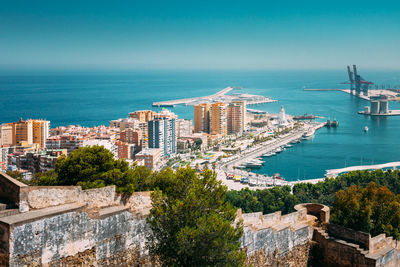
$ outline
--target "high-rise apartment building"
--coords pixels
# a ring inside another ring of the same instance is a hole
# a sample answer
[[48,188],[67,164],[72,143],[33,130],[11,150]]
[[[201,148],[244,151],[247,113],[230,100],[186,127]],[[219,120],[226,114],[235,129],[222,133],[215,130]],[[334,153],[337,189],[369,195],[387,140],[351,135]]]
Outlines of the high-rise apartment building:
[[32,127],[33,135],[32,133],[33,139],[32,143],[38,143],[40,148],[45,148],[46,146],[46,140],[49,136],[50,126],[50,122],[45,120],[32,120]]
[[139,110],[141,111],[137,111],[129,113],[129,115],[130,117],[138,120],[141,122],[147,122],[154,119],[154,118],[157,114],[157,113],[151,110]]
[[142,143],[142,134],[140,130],[137,130],[129,128],[120,132],[120,141],[125,143],[134,144],[138,147],[141,147]]
[[2,133],[4,130],[4,135],[5,137],[3,143],[9,143],[10,137],[10,130],[9,126],[11,126],[12,145],[21,145],[22,143],[30,145],[33,144],[38,144],[40,148],[46,148],[46,140],[49,136],[50,126],[50,122],[45,120],[32,120],[30,119],[25,121],[21,118],[18,122],[10,123],[2,125]]
[[188,136],[192,135],[193,131],[193,125],[192,120],[181,119],[177,119],[176,121],[177,135],[178,138],[184,136]]
[[136,153],[140,152],[142,148],[142,133],[140,130],[130,129],[132,128],[128,128],[120,132],[120,140],[117,144],[118,148],[118,158],[133,159],[134,159]]
[[148,148],[160,148],[162,156],[169,156],[176,153],[177,149],[176,126],[176,119],[160,118],[156,118],[148,122]]
[[203,104],[199,104],[194,106],[194,132],[197,133],[203,132],[204,133],[210,133],[210,104],[205,103]]
[[226,135],[227,133],[227,106],[225,103],[219,102],[211,104],[210,113],[210,133],[214,135]]
[[246,113],[246,102],[244,101],[234,101],[228,105],[227,108],[227,128],[228,134],[242,134],[245,129],[246,121],[245,123]]
[[13,144],[13,128],[12,124],[3,124],[1,125],[0,126],[0,146],[14,145]]

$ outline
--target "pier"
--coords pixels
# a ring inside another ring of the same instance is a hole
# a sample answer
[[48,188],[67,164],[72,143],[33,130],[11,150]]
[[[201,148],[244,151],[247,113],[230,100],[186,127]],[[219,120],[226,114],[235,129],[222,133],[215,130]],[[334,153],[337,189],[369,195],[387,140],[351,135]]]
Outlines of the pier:
[[172,100],[157,102],[153,102],[152,105],[154,107],[173,107],[180,104],[189,105],[193,105],[201,103],[205,103],[220,102],[229,103],[233,101],[246,101],[246,105],[253,105],[274,102],[278,100],[273,100],[267,97],[262,96],[258,95],[242,94],[238,94],[226,95],[231,91],[240,87],[226,87],[225,89],[221,90],[216,93],[212,95],[200,97],[186,98],[182,99]]
[[152,105],[154,107],[173,107],[176,105],[180,104],[184,104],[186,105],[192,102],[197,101],[203,101],[201,100],[208,101],[215,99],[213,98],[218,98],[225,95],[232,90],[236,88],[232,87],[227,87],[222,90],[219,91],[215,94],[207,96],[190,98],[186,98],[182,99],[172,100],[157,102],[153,102]]
[[388,168],[395,168],[400,166],[400,162],[392,162],[383,164],[370,165],[354,166],[343,168],[338,169],[334,169],[326,170],[326,177],[337,177],[339,174],[347,172],[363,170],[372,170]]

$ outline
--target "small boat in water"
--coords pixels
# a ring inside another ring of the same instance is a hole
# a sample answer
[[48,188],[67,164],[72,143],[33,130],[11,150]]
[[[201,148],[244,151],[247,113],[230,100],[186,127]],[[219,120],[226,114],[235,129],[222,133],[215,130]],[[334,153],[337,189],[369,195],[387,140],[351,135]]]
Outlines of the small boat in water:
[[307,132],[303,134],[303,138],[307,139],[313,137],[315,132],[316,131],[312,128],[309,128]]
[[364,128],[364,132],[368,132],[369,129],[366,125]]

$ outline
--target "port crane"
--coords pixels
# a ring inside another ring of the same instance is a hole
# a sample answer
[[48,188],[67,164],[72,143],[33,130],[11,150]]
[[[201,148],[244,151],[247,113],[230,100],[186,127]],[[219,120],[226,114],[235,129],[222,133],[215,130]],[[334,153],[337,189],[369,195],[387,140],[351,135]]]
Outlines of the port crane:
[[357,72],[357,68],[356,65],[353,65],[353,73],[351,70],[350,66],[347,66],[348,75],[349,77],[349,81],[347,82],[342,83],[345,84],[350,84],[350,88],[351,94],[353,94],[354,90],[356,95],[360,95],[362,90],[363,95],[368,96],[368,92],[370,85],[372,85],[375,83],[366,80],[360,76]]

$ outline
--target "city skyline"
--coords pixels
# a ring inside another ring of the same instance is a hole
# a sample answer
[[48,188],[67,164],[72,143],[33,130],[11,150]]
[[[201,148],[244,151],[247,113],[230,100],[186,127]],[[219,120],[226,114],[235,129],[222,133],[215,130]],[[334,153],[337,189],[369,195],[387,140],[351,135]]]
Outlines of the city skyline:
[[193,3],[181,1],[145,1],[117,1],[112,4],[95,1],[71,1],[67,3],[47,1],[34,2],[26,1],[9,1],[0,7],[0,58],[0,69],[187,69],[338,69],[347,64],[356,63],[366,69],[400,69],[400,55],[397,48],[400,38],[400,5],[393,0],[380,3],[369,1],[336,1],[331,3],[287,1],[283,3],[227,1]]

